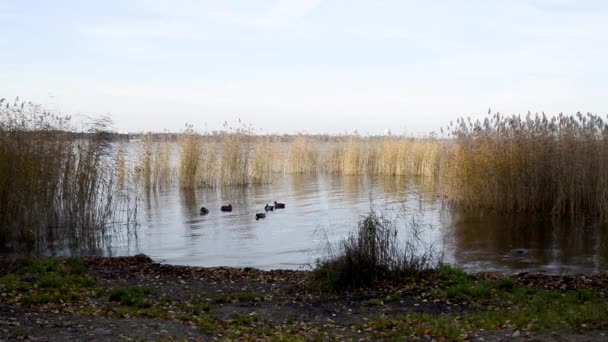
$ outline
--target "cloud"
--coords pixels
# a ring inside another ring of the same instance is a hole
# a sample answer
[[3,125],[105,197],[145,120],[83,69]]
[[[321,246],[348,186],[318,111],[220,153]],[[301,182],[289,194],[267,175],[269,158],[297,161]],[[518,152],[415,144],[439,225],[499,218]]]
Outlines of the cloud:
[[86,23],[81,27],[81,31],[85,36],[110,40],[125,40],[136,42],[142,39],[155,39],[185,41],[220,40],[229,37],[241,39],[245,39],[253,34],[249,29],[264,30],[281,28],[307,15],[320,5],[321,0],[274,0],[264,7],[258,2],[256,6],[230,6],[223,3],[219,4],[203,1],[177,0],[172,2],[153,0],[134,0],[130,3],[135,7],[137,13],[130,16],[114,18],[109,22]]
[[278,28],[286,25],[299,18],[305,17],[307,15],[320,5],[321,0],[276,0],[268,9],[259,13],[245,13],[239,12],[229,9],[218,10],[214,14],[226,22],[259,28],[270,29]]
[[306,16],[314,10],[321,4],[321,0],[276,0],[264,3],[259,1],[252,5],[248,2],[237,5],[232,5],[226,2],[219,2],[184,0],[169,1],[151,0],[133,0],[133,4],[139,9],[157,14],[166,17],[181,20],[211,20],[226,24],[233,24],[263,29],[276,28],[286,25],[296,19]]
[[129,21],[125,22],[121,22],[107,23],[85,26],[81,29],[84,34],[104,39],[119,40],[156,39],[183,40],[201,40],[205,38],[202,32],[187,25],[174,23],[143,21]]

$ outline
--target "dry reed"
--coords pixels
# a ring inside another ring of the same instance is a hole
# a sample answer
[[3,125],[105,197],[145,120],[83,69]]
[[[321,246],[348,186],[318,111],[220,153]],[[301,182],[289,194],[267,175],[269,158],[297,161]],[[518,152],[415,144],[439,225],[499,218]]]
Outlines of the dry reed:
[[312,140],[303,135],[298,135],[291,145],[287,162],[287,171],[291,173],[309,173],[316,172],[318,169],[319,151],[313,144]]
[[79,133],[73,131],[70,117],[56,115],[43,110],[40,106],[15,100],[11,105],[2,99],[0,103],[0,242],[17,247],[23,243],[33,246],[35,251],[42,251],[51,240],[60,245],[75,249],[95,249],[104,243],[104,239],[115,224],[129,222],[134,211],[132,206],[125,207],[121,205],[132,200],[128,191],[122,191],[117,184],[117,162],[112,153],[107,130],[110,121],[104,118],[89,122],[87,131]]
[[605,218],[608,213],[608,126],[603,119],[595,115],[578,113],[572,116],[559,115],[550,119],[543,115],[512,116],[507,117],[496,114],[482,121],[458,120],[456,126],[451,129],[454,140],[446,150],[445,160],[441,168],[441,181],[445,194],[449,200],[466,207],[488,207],[504,212],[548,213],[560,216],[600,215]]

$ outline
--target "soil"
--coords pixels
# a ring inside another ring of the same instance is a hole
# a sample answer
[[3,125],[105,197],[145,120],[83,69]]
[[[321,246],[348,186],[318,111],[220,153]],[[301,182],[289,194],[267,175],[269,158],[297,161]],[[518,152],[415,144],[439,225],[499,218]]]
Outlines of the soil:
[[[422,312],[436,315],[469,311],[467,304],[457,304],[442,300],[429,300],[425,293],[433,284],[433,279],[416,283],[393,284],[339,294],[325,294],[309,285],[310,272],[285,270],[265,271],[248,268],[207,268],[166,265],[153,262],[147,256],[139,255],[134,257],[112,258],[87,257],[82,259],[87,267],[87,275],[96,280],[96,287],[103,289],[140,286],[150,288],[155,301],[168,297],[174,303],[183,303],[202,293],[230,298],[236,294],[256,294],[259,298],[248,300],[225,300],[214,305],[213,312],[214,319],[229,321],[237,317],[255,317],[256,321],[282,326],[287,322],[304,322],[306,331],[309,327],[322,327],[316,339],[375,340],[356,326],[374,317],[403,315],[409,313]],[[42,341],[193,340],[224,340],[225,335],[200,329],[190,322],[177,318],[117,317],[96,312],[82,313],[78,306],[22,306],[7,299],[7,293],[0,293],[0,341],[23,339]],[[505,328],[496,330],[473,330],[463,339],[478,341],[608,341],[606,331],[567,331],[536,333]],[[595,289],[608,289],[608,277],[604,275],[564,278],[541,275],[520,274],[515,276],[516,281],[527,286],[561,289],[574,286]],[[102,308],[108,304],[106,298],[88,298],[85,305]],[[16,260],[2,260],[0,267],[6,269],[18,267]],[[406,340],[432,340],[431,336],[410,336]],[[479,278],[493,278],[493,274],[478,274]],[[399,294],[398,300],[388,298]],[[230,339],[242,339],[232,335]],[[249,335],[241,338],[247,340]]]

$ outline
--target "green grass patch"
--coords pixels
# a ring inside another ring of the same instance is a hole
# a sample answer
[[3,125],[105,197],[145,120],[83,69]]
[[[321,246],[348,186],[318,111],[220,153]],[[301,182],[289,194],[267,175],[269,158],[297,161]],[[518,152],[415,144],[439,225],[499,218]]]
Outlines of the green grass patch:
[[0,287],[7,292],[13,292],[15,300],[25,305],[40,305],[52,303],[69,303],[78,302],[83,293],[94,291],[95,280],[86,275],[86,267],[80,259],[58,259],[42,258],[40,259],[31,259],[20,263],[19,267],[12,269],[0,278]]
[[149,308],[152,306],[152,302],[150,298],[149,298],[152,293],[152,289],[145,287],[138,287],[124,288],[115,288],[108,291],[108,300],[114,302],[120,302],[121,305],[126,306],[141,308]]
[[448,285],[445,289],[437,291],[434,295],[454,302],[467,301],[472,309],[458,314],[431,315],[427,314],[408,315],[396,318],[392,317],[383,317],[370,320],[367,327],[372,328],[379,337],[403,338],[415,335],[425,335],[452,340],[461,340],[465,333],[477,328],[487,329],[514,328],[536,331],[546,331],[600,329],[608,327],[608,300],[605,293],[583,290],[566,291],[525,288],[518,285],[511,279],[505,278],[494,281],[484,280],[474,280],[459,270],[446,268],[441,270],[443,278]]

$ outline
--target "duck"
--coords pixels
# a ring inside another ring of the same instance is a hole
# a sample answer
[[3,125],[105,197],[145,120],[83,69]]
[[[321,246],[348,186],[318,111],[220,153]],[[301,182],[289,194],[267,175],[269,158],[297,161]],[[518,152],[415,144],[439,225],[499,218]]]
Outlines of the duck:
[[229,205],[225,205],[221,206],[220,210],[223,212],[231,212],[232,210],[232,206],[230,203]]
[[510,252],[515,255],[524,255],[528,254],[528,250],[523,248],[515,248],[517,249],[512,249]]
[[266,210],[264,211],[272,211],[274,210],[274,206],[269,206],[267,203],[264,209]]
[[277,209],[283,209],[285,208],[285,204],[283,203],[279,203],[275,201],[274,203],[275,205],[274,207]]
[[203,215],[207,215],[209,212],[210,211],[206,208],[205,207],[201,207],[200,210],[200,214]]
[[256,213],[256,220],[263,219],[267,216],[266,215],[265,213]]

